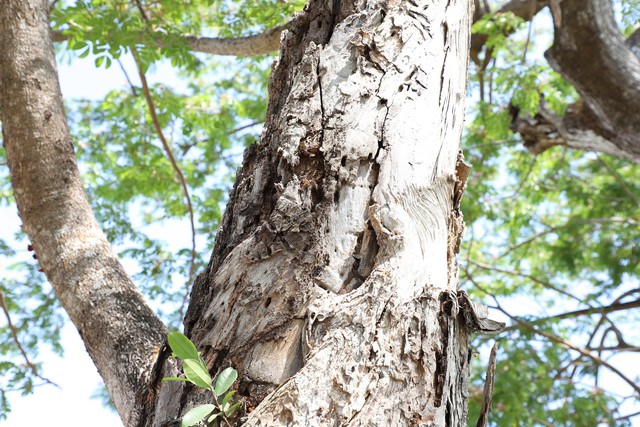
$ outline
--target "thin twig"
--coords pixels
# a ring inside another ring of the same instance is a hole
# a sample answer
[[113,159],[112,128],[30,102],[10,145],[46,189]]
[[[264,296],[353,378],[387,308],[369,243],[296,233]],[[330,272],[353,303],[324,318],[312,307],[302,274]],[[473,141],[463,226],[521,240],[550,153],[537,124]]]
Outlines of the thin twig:
[[9,330],[14,342],[18,348],[24,359],[25,363],[31,371],[34,376],[42,380],[47,383],[59,388],[61,387],[57,384],[39,374],[37,368],[33,362],[31,362],[24,348],[20,342],[17,334],[17,330],[13,323],[9,312],[5,302],[4,295],[1,288],[0,290],[0,307],[4,313]]
[[514,192],[510,195],[504,196],[498,200],[503,200],[516,198],[524,186],[533,170],[537,162],[538,157],[534,156],[531,161],[528,170],[520,181],[518,186]]
[[540,323],[552,320],[559,320],[586,315],[597,314],[604,314],[636,308],[640,308],[640,300],[637,300],[624,303],[613,304],[601,307],[595,307],[567,312],[560,314],[537,319],[531,323]]
[[[524,48],[521,64],[526,64],[526,57],[530,43],[533,23],[533,19],[531,19],[528,24],[528,30],[527,37]],[[532,11],[532,15],[535,11],[536,4],[532,3],[531,5]]]
[[619,175],[608,163],[603,160],[601,156],[599,156],[595,159],[608,170],[621,187],[625,193],[629,196],[636,206],[640,204],[640,200],[629,188]]
[[[258,125],[264,123],[264,119],[259,121],[255,121],[248,124],[237,127],[226,133],[227,136],[229,136],[247,129]],[[199,144],[205,142],[212,141],[210,139],[203,140],[197,141],[193,143],[180,146],[180,147],[184,156],[190,149]]]
[[[480,268],[505,274],[518,277],[522,277],[532,281],[544,287],[552,290],[566,296],[579,302],[588,305],[583,300],[570,293],[555,286],[549,283],[537,278],[529,274],[524,273],[517,271],[506,270],[486,264],[467,258],[465,261]],[[465,273],[469,270],[465,269]]]
[[146,11],[139,0],[135,0],[136,5],[138,8],[140,12],[142,17],[148,25],[150,23],[150,19]]
[[493,104],[493,88],[494,78],[493,78],[496,67],[497,58],[494,56],[492,59],[492,66],[489,71],[489,104]]
[[508,249],[496,258],[502,258],[508,254],[519,248],[532,242],[545,235],[577,225],[588,224],[588,225],[595,224],[606,224],[610,223],[617,224],[619,223],[633,225],[635,226],[640,225],[640,222],[629,218],[613,217],[608,218],[598,218],[576,219],[573,218],[568,222],[562,225],[550,227],[547,229],[530,237],[519,243],[510,246]]
[[633,413],[615,418],[614,420],[616,421],[620,421],[626,419],[627,419],[640,415],[640,411]]
[[573,350],[590,359],[597,364],[607,368],[619,376],[624,381],[629,384],[636,393],[640,393],[640,385],[637,384],[616,368],[606,361],[595,355],[589,351],[577,346],[566,340],[549,333],[536,329],[530,324],[519,319],[503,309],[496,297],[481,286],[474,280],[472,275],[468,272],[466,273],[470,281],[480,290],[492,298],[496,305],[495,309],[501,312],[523,328],[528,330],[533,333],[544,337],[561,345],[562,347]]
[[[620,295],[613,301],[609,305],[609,307],[624,306],[628,308],[633,308],[633,302],[629,303],[619,303],[626,297],[634,294],[640,292],[640,289],[632,289],[627,291]],[[602,310],[602,315],[590,336],[585,347],[589,347],[596,336],[597,332],[606,320],[610,325],[613,325],[612,321],[607,317],[608,311]],[[611,310],[614,311],[619,311],[617,310]],[[625,305],[629,304],[629,306]]]
[[119,58],[116,60],[120,67],[131,89],[132,93],[134,97],[137,97],[137,93],[136,89],[131,80],[127,72]]
[[194,213],[186,180],[182,172],[179,167],[171,149],[165,137],[157,115],[156,110],[148,85],[145,74],[142,69],[140,62],[134,50],[132,49],[133,56],[137,67],[142,85],[142,88],[155,129],[174,170],[179,179],[186,199],[190,222],[192,238],[192,245],[190,265],[187,286],[191,286],[195,271],[196,247],[196,235]]
[[604,366],[616,374],[631,387],[636,393],[640,393],[640,386],[630,379],[626,375],[606,361],[597,356],[591,352],[576,345],[562,338],[544,331],[538,330],[531,325],[523,321],[512,315],[502,308],[496,300],[496,304],[498,305],[498,310],[507,316],[523,328],[533,333],[544,337],[556,343],[565,348],[573,350],[590,359],[598,365]]
[[626,352],[640,352],[640,346],[622,345],[618,345],[616,346],[591,347],[586,348],[589,350],[598,352],[598,353],[607,351]]

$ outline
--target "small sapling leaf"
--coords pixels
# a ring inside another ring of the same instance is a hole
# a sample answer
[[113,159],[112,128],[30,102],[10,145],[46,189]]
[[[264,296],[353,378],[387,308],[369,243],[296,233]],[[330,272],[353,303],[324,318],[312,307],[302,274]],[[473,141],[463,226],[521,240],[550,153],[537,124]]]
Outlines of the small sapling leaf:
[[168,342],[174,356],[184,360],[189,359],[199,359],[199,354],[194,344],[183,334],[179,332],[173,332],[168,334]]
[[243,403],[240,401],[238,401],[227,410],[226,409],[225,414],[228,418],[236,409],[237,411],[238,407]]
[[212,380],[209,374],[206,369],[199,360],[190,359],[186,359],[183,363],[183,370],[185,375],[189,381],[198,386],[203,388],[210,389],[212,384]]
[[228,392],[223,398],[219,406],[222,411],[226,411],[228,408],[229,403],[232,397],[235,393],[235,391],[231,390],[233,391]]
[[222,415],[222,413],[221,412],[217,412],[215,413],[209,417],[207,421],[210,422],[211,422],[217,418],[218,417]]
[[208,415],[215,410],[215,405],[211,404],[204,404],[195,407],[188,411],[184,416],[181,423],[181,427],[190,427],[198,423]]
[[214,387],[216,395],[219,396],[225,393],[230,387],[237,378],[238,374],[236,370],[232,367],[228,367],[221,372],[218,376]]

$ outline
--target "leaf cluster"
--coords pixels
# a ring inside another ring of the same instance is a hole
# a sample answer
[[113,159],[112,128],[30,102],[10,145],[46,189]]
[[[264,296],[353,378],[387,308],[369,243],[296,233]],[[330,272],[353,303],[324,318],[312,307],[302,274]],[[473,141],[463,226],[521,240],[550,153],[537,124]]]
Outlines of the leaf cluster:
[[206,418],[208,423],[212,423],[219,418],[229,425],[234,419],[239,417],[239,413],[242,408],[242,401],[233,401],[235,390],[228,391],[237,378],[237,371],[230,366],[219,373],[214,382],[210,375],[206,366],[195,346],[186,336],[178,332],[168,334],[168,342],[174,358],[181,360],[184,377],[165,377],[162,381],[177,381],[188,382],[212,393],[212,403],[202,404],[194,407],[187,412],[182,419],[181,427],[189,427],[197,424]]

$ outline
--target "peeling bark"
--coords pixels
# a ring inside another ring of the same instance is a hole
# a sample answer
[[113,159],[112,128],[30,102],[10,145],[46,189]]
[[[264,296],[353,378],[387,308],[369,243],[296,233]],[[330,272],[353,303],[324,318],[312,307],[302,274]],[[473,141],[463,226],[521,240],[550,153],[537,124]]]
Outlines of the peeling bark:
[[[284,34],[280,57],[272,75],[267,119],[261,142],[246,151],[208,269],[197,278],[184,326],[213,373],[230,364],[240,371],[239,391],[252,411],[245,425],[465,425],[470,333],[481,327],[467,319],[480,318],[457,292],[457,266],[455,258],[463,228],[459,202],[468,170],[458,153],[464,110],[471,4],[465,1],[312,1],[296,19],[297,25]],[[180,414],[203,400],[201,396],[185,388],[176,409]]]
[[0,107],[4,143],[14,193],[25,232],[30,238],[39,260],[61,303],[80,334],[88,351],[105,382],[124,425],[134,425],[140,419],[154,380],[156,358],[165,339],[165,328],[146,304],[117,259],[94,217],[83,190],[61,98],[48,20],[48,2],[44,0],[6,0],[0,11]]
[[533,154],[538,154],[555,146],[562,146],[587,151],[594,151],[625,159],[640,164],[640,157],[634,153],[622,149],[609,138],[605,138],[596,131],[597,127],[596,120],[581,100],[569,106],[564,115],[560,116],[549,109],[543,99],[535,116],[513,114],[511,129],[519,133],[525,147]]

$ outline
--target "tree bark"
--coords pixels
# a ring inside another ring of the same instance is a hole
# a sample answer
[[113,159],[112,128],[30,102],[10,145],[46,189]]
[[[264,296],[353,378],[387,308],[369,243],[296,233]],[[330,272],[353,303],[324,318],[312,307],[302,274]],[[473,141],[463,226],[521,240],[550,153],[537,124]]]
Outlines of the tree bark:
[[[209,266],[196,280],[184,330],[193,339],[213,373],[230,364],[240,371],[239,391],[252,410],[246,425],[462,425],[466,423],[466,384],[469,366],[468,335],[475,329],[484,329],[468,300],[458,292],[456,254],[463,226],[459,203],[468,168],[457,153],[463,121],[471,10],[471,1],[311,1],[284,37],[280,56],[271,80],[269,109],[261,143],[246,151]],[[162,413],[183,412],[204,398],[185,387],[176,408]],[[161,390],[160,397],[174,393]]]
[[0,106],[3,136],[14,194],[23,224],[23,230],[30,238],[39,260],[62,305],[77,328],[89,353],[103,378],[124,424],[135,425],[142,416],[142,410],[154,377],[154,368],[158,353],[165,340],[165,327],[148,307],[120,264],[95,219],[84,193],[62,102],[50,33],[47,0],[6,0],[0,10]]

